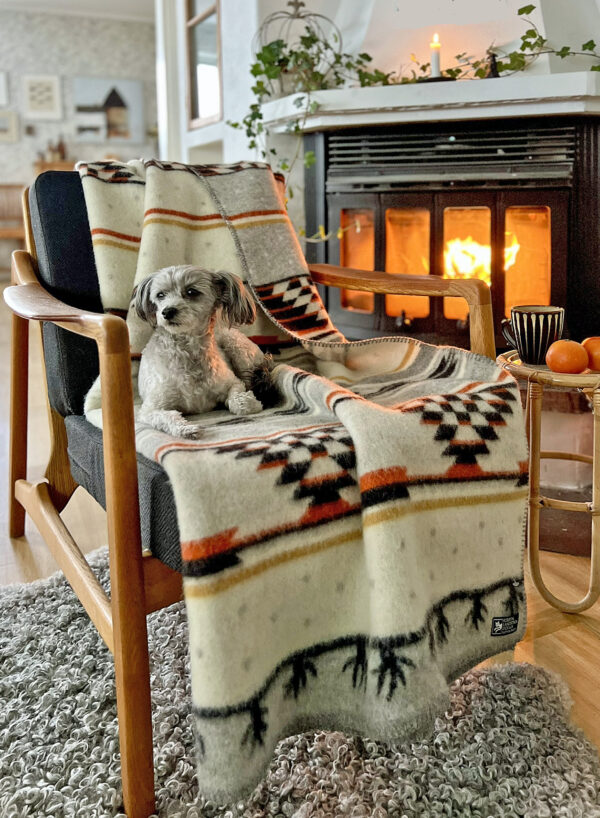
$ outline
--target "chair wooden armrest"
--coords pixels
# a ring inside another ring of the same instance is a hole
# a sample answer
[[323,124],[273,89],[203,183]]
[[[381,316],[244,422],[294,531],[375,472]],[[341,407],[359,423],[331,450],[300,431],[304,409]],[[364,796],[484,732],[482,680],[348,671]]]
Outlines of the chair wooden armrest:
[[109,314],[88,312],[66,304],[50,294],[40,283],[36,275],[30,255],[25,251],[15,251],[12,256],[12,279],[15,284],[5,289],[4,299],[13,312],[26,320],[50,321],[72,332],[92,338],[97,342],[100,356],[104,353],[123,353],[129,362],[129,340],[127,328],[122,318]]
[[470,339],[472,351],[494,359],[496,356],[490,288],[480,279],[460,280],[444,279],[438,276],[424,276],[400,274],[391,275],[380,271],[365,271],[325,264],[308,264],[309,270],[315,282],[324,285],[377,293],[411,295],[462,297],[468,302],[470,313]]

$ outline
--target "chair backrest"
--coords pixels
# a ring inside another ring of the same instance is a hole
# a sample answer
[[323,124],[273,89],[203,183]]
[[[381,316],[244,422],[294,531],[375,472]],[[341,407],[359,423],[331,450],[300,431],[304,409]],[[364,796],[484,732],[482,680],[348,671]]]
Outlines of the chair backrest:
[[[86,207],[79,175],[75,172],[48,171],[37,177],[29,190],[29,200],[31,224],[38,264],[40,280],[53,295],[72,306],[91,311],[102,312],[102,307]],[[95,343],[50,324],[44,324],[44,349],[50,405],[62,415],[82,414],[85,395],[98,374],[99,366]]]

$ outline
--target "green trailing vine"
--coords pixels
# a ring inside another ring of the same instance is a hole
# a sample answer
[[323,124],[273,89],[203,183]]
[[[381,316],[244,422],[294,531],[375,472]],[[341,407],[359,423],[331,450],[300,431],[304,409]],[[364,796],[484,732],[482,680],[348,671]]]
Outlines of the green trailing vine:
[[[600,71],[600,52],[595,41],[591,39],[581,45],[579,51],[568,46],[554,47],[541,34],[534,22],[528,17],[537,7],[533,4],[528,4],[518,9],[518,14],[529,27],[521,36],[519,49],[507,52],[493,46],[488,47],[485,59],[474,59],[465,52],[455,56],[456,65],[441,72],[443,76],[453,79],[481,79],[493,76],[509,75],[524,70],[541,55],[554,54],[562,59],[575,56],[589,57],[597,61],[590,66],[591,71]],[[420,71],[428,71],[429,64],[419,67]],[[416,81],[411,79],[406,81]]]
[[[255,81],[251,89],[255,98],[242,122],[227,122],[231,126],[245,131],[250,149],[258,149],[263,159],[277,162],[276,169],[288,174],[298,158],[300,149],[299,139],[294,156],[279,158],[275,149],[266,145],[267,128],[264,123],[262,105],[270,99],[286,94],[303,94],[295,97],[293,103],[303,115],[289,124],[288,132],[301,136],[306,118],[317,110],[318,105],[311,97],[311,92],[340,87],[354,83],[363,87],[394,84],[393,72],[387,73],[371,67],[372,57],[364,52],[355,56],[337,51],[334,43],[330,43],[320,37],[310,26],[306,26],[297,43],[290,44],[281,39],[272,41],[259,50],[249,70]],[[307,151],[304,156],[304,165],[310,167],[315,161],[314,152]]]

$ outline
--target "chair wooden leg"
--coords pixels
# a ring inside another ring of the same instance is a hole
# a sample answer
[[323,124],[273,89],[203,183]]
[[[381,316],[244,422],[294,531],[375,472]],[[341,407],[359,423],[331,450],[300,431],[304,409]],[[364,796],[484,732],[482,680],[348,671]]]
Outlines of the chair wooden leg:
[[121,770],[125,810],[128,818],[148,818],[155,810],[150,681],[145,611],[141,608],[136,610],[130,609],[127,619],[118,616],[115,622],[113,607],[113,617],[115,649],[114,655],[121,759]]
[[17,480],[26,479],[27,449],[28,364],[29,322],[13,313],[12,318],[11,358],[10,426],[9,461],[9,537],[19,537],[24,535],[25,527],[25,509],[15,498],[15,487]]
[[[100,348],[100,359],[104,437],[104,456],[114,650],[117,702],[121,755],[121,765],[125,810],[129,818],[148,818],[155,809],[150,683],[144,581],[139,515],[131,374],[129,359]],[[120,344],[128,348],[127,330],[123,326]]]

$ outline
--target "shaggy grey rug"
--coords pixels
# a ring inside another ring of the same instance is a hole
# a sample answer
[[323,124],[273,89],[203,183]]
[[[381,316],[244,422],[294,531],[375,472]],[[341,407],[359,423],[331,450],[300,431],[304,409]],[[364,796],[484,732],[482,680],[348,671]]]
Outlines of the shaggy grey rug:
[[[519,663],[467,673],[453,685],[452,709],[437,720],[431,740],[392,747],[338,733],[302,734],[280,742],[267,778],[246,802],[220,809],[199,797],[195,785],[187,662],[187,637],[184,609],[179,604],[149,617],[155,723],[155,761],[158,814],[161,818],[203,818],[207,816],[301,818],[332,816],[494,818],[600,817],[600,762],[594,747],[567,720],[569,697],[564,683],[540,668]],[[2,589],[0,596],[2,630],[0,636],[0,817],[5,818],[111,818],[122,815],[112,659],[63,577],[58,574],[45,581]],[[90,559],[107,585],[106,552],[98,552]]]

